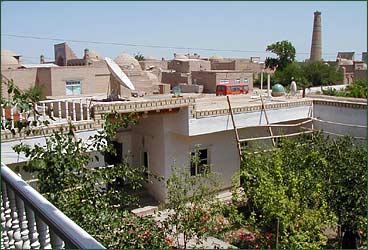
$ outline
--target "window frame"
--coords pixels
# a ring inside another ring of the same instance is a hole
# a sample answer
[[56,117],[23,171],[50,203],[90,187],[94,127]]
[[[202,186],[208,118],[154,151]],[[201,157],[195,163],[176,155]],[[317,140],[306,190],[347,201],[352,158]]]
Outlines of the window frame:
[[[199,149],[192,150],[190,153],[190,175],[193,176],[198,176],[206,174],[211,172],[210,165],[210,150],[207,148],[197,148]],[[196,153],[199,153],[199,162],[197,163],[193,162],[193,158],[196,157]],[[203,151],[207,152],[205,153],[206,157],[202,159],[201,156],[204,156]]]
[[[67,96],[80,95],[82,94],[82,81],[80,80],[66,80],[65,82],[65,86],[66,94]],[[78,87],[79,89],[78,93],[76,93],[76,90]],[[70,92],[72,93],[67,93]],[[69,92],[68,90],[69,88]]]

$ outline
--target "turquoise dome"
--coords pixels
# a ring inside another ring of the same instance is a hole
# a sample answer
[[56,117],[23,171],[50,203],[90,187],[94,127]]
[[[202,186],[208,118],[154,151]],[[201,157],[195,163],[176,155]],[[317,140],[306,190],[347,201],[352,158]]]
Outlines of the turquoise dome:
[[280,84],[275,84],[272,88],[272,96],[281,96],[285,94],[285,90],[283,86]]

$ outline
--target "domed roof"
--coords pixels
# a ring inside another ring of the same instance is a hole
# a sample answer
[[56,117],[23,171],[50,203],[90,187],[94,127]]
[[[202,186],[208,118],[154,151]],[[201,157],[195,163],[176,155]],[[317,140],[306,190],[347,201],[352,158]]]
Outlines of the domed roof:
[[14,52],[9,50],[1,50],[1,56],[11,56],[12,57],[17,56],[19,55]]
[[183,54],[179,54],[175,55],[175,58],[173,59],[188,59],[188,56],[187,56]]
[[94,61],[98,61],[103,59],[98,53],[92,50],[90,51],[89,52],[89,56],[90,60]]
[[158,82],[158,77],[154,74],[150,72],[146,72],[146,74],[149,79],[150,80],[154,82]]
[[219,60],[223,59],[223,57],[216,55],[213,56],[208,59],[213,60]]
[[285,94],[285,90],[283,86],[280,84],[275,84],[272,88],[272,96],[280,96]]
[[1,65],[18,65],[19,63],[18,61],[14,56],[6,55],[1,54]]
[[123,53],[116,57],[114,61],[121,67],[124,69],[136,69],[134,70],[140,69],[141,71],[141,67],[138,61],[132,56],[128,54],[124,53]]

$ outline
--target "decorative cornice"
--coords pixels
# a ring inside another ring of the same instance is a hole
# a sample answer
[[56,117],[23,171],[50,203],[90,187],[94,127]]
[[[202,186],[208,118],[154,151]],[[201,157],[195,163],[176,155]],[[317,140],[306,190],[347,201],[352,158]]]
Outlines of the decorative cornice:
[[[271,103],[265,104],[266,111],[267,110],[276,109],[280,109],[296,107],[303,106],[312,106],[312,100],[304,100],[302,101],[285,102],[279,103]],[[211,109],[213,110],[208,110],[198,111],[194,110],[193,113],[193,118],[198,118],[209,117],[214,116],[229,115],[229,109]],[[232,109],[234,114],[245,113],[261,111],[261,105],[259,102],[259,104],[248,106],[241,107],[237,107]]]
[[146,100],[138,101],[122,103],[121,102],[103,103],[98,103],[94,104],[94,113],[97,114],[105,113],[115,111],[120,113],[139,112],[159,110],[163,109],[183,107],[188,106],[195,103],[195,99],[191,97],[187,98],[176,98],[168,99]]
[[345,101],[330,100],[314,99],[313,102],[314,105],[323,105],[330,106],[347,108],[360,109],[366,109],[367,107],[367,103],[360,103]]
[[[27,138],[31,138],[47,136],[62,129],[65,131],[67,131],[69,127],[69,124],[56,124],[48,126],[44,126],[38,127],[33,129],[30,135],[26,135],[22,130],[19,134],[17,131],[14,135],[8,130],[2,130],[1,133],[1,141],[9,141],[23,139]],[[96,130],[95,121],[91,120],[93,121],[86,121],[75,123],[73,125],[74,127],[76,132],[81,131],[94,130],[95,128]]]

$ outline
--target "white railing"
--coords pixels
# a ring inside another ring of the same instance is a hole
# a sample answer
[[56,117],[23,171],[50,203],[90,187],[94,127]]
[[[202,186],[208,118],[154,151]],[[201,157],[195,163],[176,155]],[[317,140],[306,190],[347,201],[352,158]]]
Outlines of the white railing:
[[1,239],[1,248],[32,249],[44,248],[59,249],[63,248],[68,249],[105,249],[102,245],[54,206],[39,193],[30,186],[9,168],[5,164],[1,163],[2,192],[1,215],[2,236]]
[[[16,108],[9,108],[1,107],[1,116],[2,124],[5,126],[6,121],[10,122],[10,127],[14,129],[16,121],[23,120],[21,121],[28,120],[32,121],[35,120],[49,120],[50,124],[56,123],[61,124],[71,122],[87,121],[91,121],[91,112],[92,98],[63,98],[65,99],[46,100],[38,102],[34,107],[37,113],[29,117],[29,112],[25,112],[21,113],[17,112]],[[49,118],[52,116],[53,120]]]

